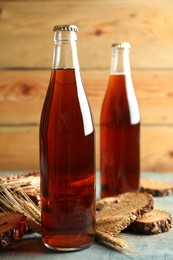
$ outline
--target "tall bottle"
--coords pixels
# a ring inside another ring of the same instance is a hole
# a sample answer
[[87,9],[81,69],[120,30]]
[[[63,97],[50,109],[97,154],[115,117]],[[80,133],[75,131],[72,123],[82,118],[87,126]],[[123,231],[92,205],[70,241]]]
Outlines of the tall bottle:
[[121,43],[116,43],[112,45],[112,58],[109,82],[104,100],[103,102],[101,114],[101,123],[100,121],[101,129],[101,172],[101,197],[111,196],[130,191],[138,191],[139,187],[140,169],[140,114],[136,96],[132,81],[130,68],[129,55],[130,44],[125,42]]
[[95,163],[94,128],[90,109],[82,83],[80,73],[77,52],[77,27],[72,25],[54,26],[55,35],[54,40],[55,44],[54,48],[53,65],[50,81],[41,116],[40,129],[40,160],[41,182],[41,205],[42,239],[46,247],[55,250],[67,251],[78,250],[87,247],[93,242],[95,233]]

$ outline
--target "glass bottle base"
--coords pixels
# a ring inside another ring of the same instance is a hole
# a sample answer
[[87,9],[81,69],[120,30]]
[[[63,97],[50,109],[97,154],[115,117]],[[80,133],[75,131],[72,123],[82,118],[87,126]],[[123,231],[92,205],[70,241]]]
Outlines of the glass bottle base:
[[44,243],[44,244],[47,248],[52,250],[55,251],[69,252],[82,250],[87,248],[91,246],[93,243],[92,241],[91,243],[86,245],[75,247],[66,247],[52,246],[46,243]]

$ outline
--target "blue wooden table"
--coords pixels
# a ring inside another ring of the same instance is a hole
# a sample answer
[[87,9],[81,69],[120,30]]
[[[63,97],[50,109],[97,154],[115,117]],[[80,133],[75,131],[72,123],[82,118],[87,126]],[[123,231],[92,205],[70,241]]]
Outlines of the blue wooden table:
[[[117,260],[126,259],[137,259],[154,260],[158,260],[173,259],[173,228],[168,232],[157,235],[140,235],[126,234],[129,246],[133,250],[132,252],[124,251],[120,253],[110,248],[108,248],[96,242],[89,248],[81,251],[71,252],[70,253],[54,252],[49,250],[42,244],[40,236],[36,234],[30,234],[25,236],[24,239],[11,248],[8,248],[8,250],[0,252],[0,259],[14,259],[18,260],[22,259],[26,260],[31,259],[36,260],[40,260],[44,259],[49,260],[56,260],[54,259],[63,260],[74,260],[78,259],[83,260],[104,260],[119,259]],[[173,195],[169,195],[164,197],[154,198],[154,207],[158,209],[167,210],[173,217]],[[142,177],[145,177],[164,181],[173,183],[173,173],[142,173]],[[100,190],[99,187],[99,173],[97,173],[97,198],[99,195]],[[1,170],[0,175],[18,173],[20,172],[2,172]]]

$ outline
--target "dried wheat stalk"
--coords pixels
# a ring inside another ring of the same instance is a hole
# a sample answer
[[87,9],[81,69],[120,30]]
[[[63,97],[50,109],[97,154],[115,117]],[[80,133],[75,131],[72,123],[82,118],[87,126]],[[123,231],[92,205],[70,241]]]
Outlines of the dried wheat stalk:
[[17,212],[22,213],[27,217],[28,223],[29,228],[33,231],[39,233],[41,233],[41,216],[40,209],[37,207],[26,193],[22,191],[17,191],[17,193],[5,185],[1,185],[0,188],[0,210],[4,212]]
[[32,173],[16,175],[4,176],[0,176],[0,186],[3,185],[7,185],[5,186],[15,191],[22,191],[24,192],[32,198],[35,202],[39,204],[40,200],[40,173],[38,172],[32,172]]
[[125,235],[121,233],[122,234],[115,234],[115,237],[111,232],[111,234],[104,232],[97,232],[97,229],[96,231],[96,237],[98,241],[99,242],[105,245],[114,249],[114,250],[121,251],[119,250],[124,249],[130,252],[135,252],[135,250],[132,250],[132,244],[130,247],[129,244],[128,237]]

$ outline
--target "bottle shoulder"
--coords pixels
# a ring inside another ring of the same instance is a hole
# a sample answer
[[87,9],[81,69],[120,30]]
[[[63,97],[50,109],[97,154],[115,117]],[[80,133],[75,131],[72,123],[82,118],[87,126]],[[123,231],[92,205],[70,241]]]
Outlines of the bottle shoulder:
[[77,131],[83,131],[88,134],[92,132],[94,128],[92,119],[91,112],[85,92],[81,80],[77,79],[74,70],[63,70],[65,69],[59,70],[60,69],[52,71],[52,72],[49,86],[47,92],[42,114],[44,114],[43,118],[47,118],[47,125],[52,126],[59,131],[64,131],[74,128],[78,126]]

